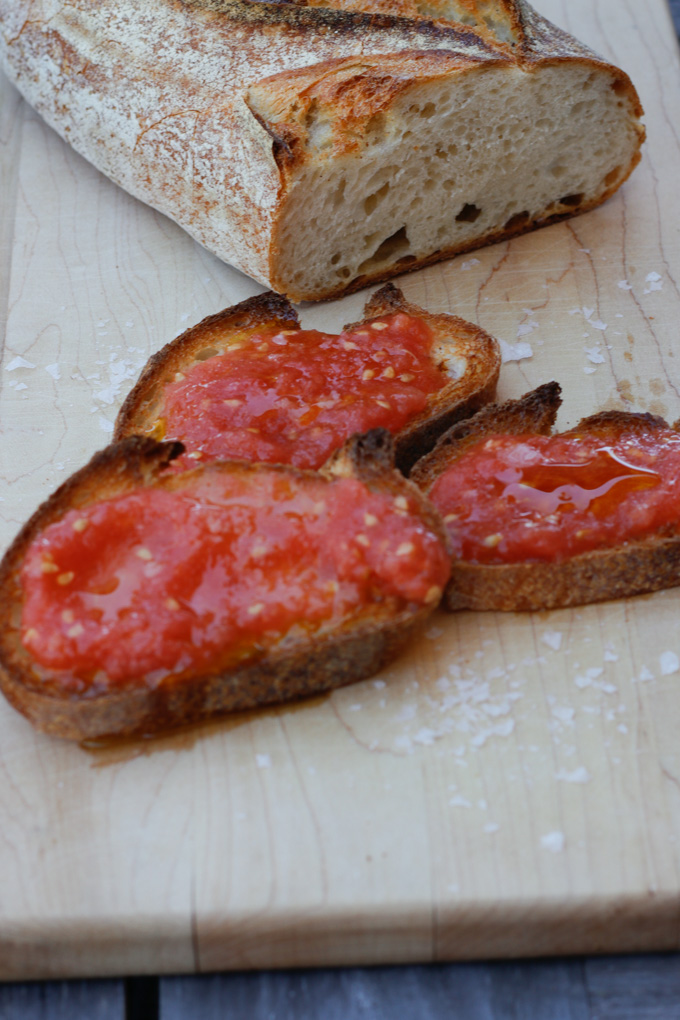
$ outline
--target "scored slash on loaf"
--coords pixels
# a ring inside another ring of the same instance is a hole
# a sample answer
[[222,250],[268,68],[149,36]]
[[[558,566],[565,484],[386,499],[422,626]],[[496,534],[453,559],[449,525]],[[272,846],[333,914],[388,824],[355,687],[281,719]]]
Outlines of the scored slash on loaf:
[[262,283],[294,300],[329,298],[452,255],[592,208],[607,199],[636,167],[644,134],[639,100],[628,76],[546,21],[521,0],[434,0],[424,17],[411,2],[337,0],[332,6],[228,0],[76,0],[56,5],[50,0],[0,0],[0,61],[23,95],[74,148],[129,192],[171,217],[209,250]]

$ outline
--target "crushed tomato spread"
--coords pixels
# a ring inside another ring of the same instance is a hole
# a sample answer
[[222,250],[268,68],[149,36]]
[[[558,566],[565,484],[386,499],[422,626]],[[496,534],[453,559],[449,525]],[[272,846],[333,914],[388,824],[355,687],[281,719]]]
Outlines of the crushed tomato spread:
[[290,463],[298,467],[318,469],[350,435],[383,426],[394,433],[426,408],[428,397],[448,382],[431,359],[433,335],[426,321],[398,312],[336,336],[312,330],[261,331],[250,336],[248,342],[196,363],[166,389],[161,419],[151,427],[156,438],[181,439],[194,459],[233,458],[264,462]]
[[435,482],[429,496],[444,518],[457,557],[477,563],[515,563],[527,560],[559,561],[583,552],[640,539],[666,528],[676,528],[680,517],[680,435],[669,428],[644,434],[632,431],[613,440],[578,432],[555,437],[533,436],[497,436],[481,442],[463,454]]
[[181,487],[151,487],[67,512],[61,520],[48,526],[28,549],[21,577],[24,594],[21,641],[40,665],[64,673],[64,683],[80,690],[128,680],[156,684],[169,674],[227,667],[257,656],[289,636],[313,635],[327,624],[348,624],[370,606],[385,605],[397,609],[437,602],[449,574],[449,557],[440,539],[421,522],[409,497],[374,493],[355,479],[292,478],[283,472],[265,468],[257,472],[208,472]]

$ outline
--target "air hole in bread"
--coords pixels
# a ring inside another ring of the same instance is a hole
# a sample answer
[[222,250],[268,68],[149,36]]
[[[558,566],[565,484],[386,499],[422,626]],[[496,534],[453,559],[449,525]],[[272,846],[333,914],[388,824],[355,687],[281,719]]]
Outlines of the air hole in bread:
[[389,182],[386,182],[383,186],[364,200],[364,210],[367,216],[371,214],[382,200],[387,194],[390,188]]
[[562,197],[559,201],[561,205],[569,207],[575,207],[581,204],[584,198],[584,193],[576,193],[578,194],[573,194]]
[[529,223],[531,217],[529,211],[522,211],[509,218],[505,224],[504,230],[515,230]]
[[616,95],[626,95],[628,92],[628,87],[625,81],[618,80],[612,83],[612,89]]
[[346,184],[346,180],[343,178],[340,182],[334,194],[333,199],[333,204],[335,208],[339,208],[343,204],[344,200],[345,190]]
[[410,254],[409,250],[410,244],[406,232],[406,226],[402,227],[383,241],[372,255],[359,266],[359,273],[363,273],[369,269],[376,268],[385,261],[399,261]]
[[428,102],[420,111],[420,116],[425,119],[429,119],[434,115],[436,111],[436,105],[432,102]]
[[194,356],[194,360],[199,361],[203,361],[215,356],[219,354],[219,350],[214,347],[209,347],[201,350],[197,352]]
[[455,218],[457,222],[475,222],[478,218],[482,211],[482,210],[475,205],[466,203]]
[[558,163],[553,165],[549,168],[549,172],[555,177],[558,178],[565,175],[568,171],[566,167],[562,164]]
[[385,115],[381,112],[372,116],[366,123],[363,134],[365,138],[372,142],[377,141],[384,134],[385,124]]

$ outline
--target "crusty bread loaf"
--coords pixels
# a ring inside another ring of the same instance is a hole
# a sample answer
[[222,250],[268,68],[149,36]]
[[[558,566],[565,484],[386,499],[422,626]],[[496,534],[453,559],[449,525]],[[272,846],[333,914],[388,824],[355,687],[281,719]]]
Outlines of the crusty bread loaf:
[[261,282],[295,300],[326,298],[595,207],[613,193],[636,166],[643,137],[640,102],[628,77],[535,13],[524,0],[433,0],[424,7],[413,0],[345,0],[271,3],[240,0],[76,0],[62,6],[43,0],[0,0],[0,61],[27,99],[78,151],[127,190],[173,218],[206,247]]
[[[365,305],[365,319],[345,328],[363,330],[375,319],[402,312],[426,322],[433,334],[432,360],[446,380],[446,386],[430,395],[425,409],[414,416],[394,435],[396,464],[404,473],[433,446],[438,436],[458,420],[469,416],[494,397],[501,363],[499,346],[496,340],[479,327],[456,316],[430,313],[405,301],[401,292],[392,284],[385,284]],[[235,346],[242,347],[251,337],[264,329],[295,331],[300,328],[295,311],[285,298],[265,293],[203,320],[152,356],[118,414],[114,436],[117,440],[135,434],[185,441],[185,436],[168,429],[164,422],[164,391],[178,374],[186,374],[194,363],[217,356]],[[362,382],[359,378],[355,386],[361,391]],[[222,456],[235,456],[227,450]]]
[[[556,562],[540,561],[500,564],[486,564],[453,559],[451,576],[442,604],[451,609],[518,611],[550,609],[615,599],[680,585],[680,526],[676,525],[643,538],[632,538],[614,547],[593,549]],[[561,400],[559,385],[548,383],[520,399],[497,406],[489,405],[472,418],[456,425],[443,436],[433,451],[414,466],[411,477],[428,494],[439,476],[476,444],[495,435],[549,435]],[[661,419],[651,415],[612,411],[589,416],[565,434],[594,435],[605,441],[615,439],[624,432],[651,436],[669,426]],[[677,432],[680,423],[672,427]]]
[[[307,483],[332,485],[338,479],[357,479],[372,493],[388,496],[399,520],[409,520],[440,557],[445,576],[447,568],[446,537],[440,520],[418,488],[392,468],[392,438],[382,429],[350,440],[320,474],[279,466],[228,462],[212,463],[181,475],[164,469],[182,450],[181,443],[159,443],[136,436],[102,450],[41,506],[21,531],[0,564],[0,687],[11,703],[39,729],[56,736],[78,740],[106,735],[150,734],[225,713],[318,693],[369,676],[396,654],[438,602],[443,585],[430,589],[421,601],[404,601],[377,591],[373,601],[313,627],[302,620],[279,640],[266,639],[227,668],[186,669],[171,674],[133,677],[124,682],[112,681],[100,672],[83,688],[83,681],[39,665],[21,641],[22,610],[25,599],[20,573],[29,550],[50,525],[63,519],[70,509],[85,513],[88,507],[147,487],[190,494],[197,480],[207,484],[210,493],[229,476],[246,482],[264,469],[285,481],[287,491],[298,485],[302,493]],[[382,522],[367,519],[364,530],[379,530]],[[308,513],[322,513],[318,503],[313,503]],[[370,544],[365,535],[358,534],[357,543]],[[76,520],[74,531],[87,530]],[[298,514],[305,502],[296,503]],[[143,549],[145,561],[152,555]],[[181,534],[174,541],[181,547]]]

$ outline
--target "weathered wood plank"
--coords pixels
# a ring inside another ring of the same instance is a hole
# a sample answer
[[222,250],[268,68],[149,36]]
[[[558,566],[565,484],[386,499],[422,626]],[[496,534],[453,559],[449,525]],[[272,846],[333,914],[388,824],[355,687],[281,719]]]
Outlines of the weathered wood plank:
[[123,981],[89,981],[69,982],[65,981],[24,984],[12,984],[0,985],[0,1020],[125,1020],[125,990]]
[[538,961],[529,963],[461,964],[444,966],[277,972],[161,980],[160,990],[160,1020],[182,1020],[194,1016],[207,1020],[319,1020],[440,1020],[446,1016],[474,1020],[591,1020],[581,961]]
[[594,1020],[680,1020],[680,956],[676,954],[590,959],[585,962],[585,980]]

